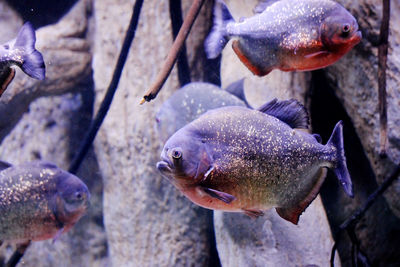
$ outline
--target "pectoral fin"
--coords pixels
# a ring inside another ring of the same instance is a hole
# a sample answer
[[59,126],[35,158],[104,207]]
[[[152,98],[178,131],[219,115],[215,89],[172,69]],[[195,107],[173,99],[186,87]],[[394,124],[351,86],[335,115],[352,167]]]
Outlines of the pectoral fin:
[[258,109],[259,111],[269,115],[273,116],[289,125],[290,127],[295,128],[299,128],[308,129],[309,123],[309,118],[308,113],[305,107],[301,103],[294,99],[279,101],[276,98],[271,101],[266,103],[259,108]]
[[326,56],[330,54],[330,52],[326,51],[320,51],[313,53],[303,56],[307,59],[318,57],[321,57]]
[[254,219],[264,215],[264,213],[260,210],[259,210],[243,209],[243,212],[248,216]]
[[12,166],[11,164],[4,161],[0,161],[0,171],[1,171],[8,168]]
[[52,244],[54,244],[59,238],[64,231],[64,227],[63,227],[59,229],[53,239]]
[[264,76],[271,72],[273,68],[264,69],[257,66],[252,63],[246,56],[242,51],[239,44],[238,40],[234,40],[232,44],[232,47],[234,51],[237,55],[242,63],[254,74],[258,76]]
[[304,199],[295,205],[290,207],[277,207],[276,210],[279,216],[286,220],[291,222],[296,225],[298,224],[299,218],[300,216],[316,197],[317,196],[324,181],[326,174],[326,170],[321,168],[315,176],[318,177],[317,181],[310,192],[309,193]]
[[212,197],[220,200],[228,204],[232,202],[232,201],[236,199],[235,197],[227,193],[216,190],[210,188],[204,187],[202,187],[203,191]]

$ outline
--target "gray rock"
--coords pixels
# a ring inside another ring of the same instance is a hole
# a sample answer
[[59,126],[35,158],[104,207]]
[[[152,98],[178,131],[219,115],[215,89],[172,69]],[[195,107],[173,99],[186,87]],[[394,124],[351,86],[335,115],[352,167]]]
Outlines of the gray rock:
[[[71,159],[75,153],[91,120],[94,98],[90,64],[91,60],[88,42],[85,38],[88,22],[87,10],[90,5],[90,1],[81,1],[57,24],[45,27],[37,31],[37,47],[43,53],[47,68],[46,81],[40,82],[31,79],[19,71],[14,81],[0,100],[0,123],[1,135],[0,158],[11,163],[20,163],[37,159],[41,159],[53,162],[63,168],[67,169]],[[91,151],[83,164],[85,166],[77,175],[83,179],[91,191],[91,207],[86,215],[66,234],[62,235],[54,245],[51,240],[32,243],[22,260],[21,266],[107,266],[107,242],[102,219],[102,184],[95,155]],[[10,244],[4,244],[0,249],[1,258],[9,258],[15,246]],[[6,22],[14,26],[14,19]],[[16,19],[17,24],[21,24],[21,19]],[[60,96],[46,97],[52,95],[62,95]]]
[[[0,133],[0,143],[27,110],[30,103],[37,98],[42,96],[57,95],[63,94],[69,91],[73,91],[75,86],[80,82],[84,81],[87,76],[91,73],[91,55],[89,51],[90,46],[88,42],[85,38],[85,34],[88,27],[88,9],[90,6],[90,0],[82,0],[76,4],[66,16],[56,24],[44,27],[36,31],[37,42],[36,47],[43,55],[46,66],[46,78],[43,82],[30,78],[18,69],[16,76],[6,91],[0,99]],[[7,24],[14,25],[15,22],[7,21]]]
[[[196,206],[179,193],[169,182],[162,178],[155,166],[162,148],[154,127],[156,111],[178,85],[176,70],[173,71],[162,91],[154,101],[140,106],[139,101],[158,73],[172,43],[172,38],[167,1],[144,1],[139,26],[112,105],[95,141],[96,152],[104,182],[104,219],[108,240],[111,263],[115,266],[207,266],[209,260],[211,215],[209,211]],[[94,78],[96,86],[96,103],[99,104],[109,83],[131,14],[133,1],[102,0],[94,2],[96,33],[94,43]],[[190,34],[196,37],[198,45],[202,41],[203,35],[195,31]],[[186,7],[190,1],[183,1]]]

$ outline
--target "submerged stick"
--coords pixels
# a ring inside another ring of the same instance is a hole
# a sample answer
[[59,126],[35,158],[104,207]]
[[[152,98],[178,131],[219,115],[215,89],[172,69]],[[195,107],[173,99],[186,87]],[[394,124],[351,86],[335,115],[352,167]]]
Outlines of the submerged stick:
[[195,21],[204,2],[204,0],[194,0],[179,32],[177,37],[174,42],[169,52],[166,60],[154,83],[146,93],[140,103],[141,104],[145,103],[146,101],[149,102],[156,97],[169,75],[177,59],[177,57]]
[[[191,82],[189,63],[188,63],[186,47],[184,43],[178,56],[177,61],[178,79],[181,87]],[[182,14],[181,0],[169,0],[169,4],[171,24],[172,28],[173,39],[175,40],[183,23]]]
[[390,0],[383,0],[382,22],[381,22],[379,42],[378,51],[378,76],[379,98],[380,129],[380,157],[386,157],[387,153],[387,103],[386,80],[387,57],[388,51],[389,22],[390,18]]
[[[361,208],[357,210],[346,220],[339,226],[338,235],[341,231],[346,230],[350,228],[355,228],[355,226],[359,220],[363,217],[367,210],[369,209],[379,196],[381,196],[394,181],[395,180],[399,177],[400,173],[400,165],[399,163],[391,175],[387,178],[384,181],[373,193],[368,196],[367,200]],[[331,260],[337,248],[337,243],[336,241],[332,249],[331,256]]]
[[138,24],[139,17],[142,5],[143,5],[143,0],[137,0],[135,3],[130,23],[127,31],[125,37],[118,59],[113,75],[112,79],[98,111],[94,120],[93,121],[87,134],[72,162],[68,171],[75,174],[87,153],[94,140],[101,125],[109,109],[114,96],[117,89],[122,72],[124,66],[127,58],[130,47],[135,36],[136,29]]
[[[138,23],[140,13],[144,0],[136,0],[128,29],[126,33],[125,37],[116,66],[114,70],[113,76],[109,86],[94,120],[93,121],[88,132],[70,166],[69,171],[70,172],[75,174],[79,168],[82,162],[94,140],[99,129],[110,107],[113,97],[117,89],[121,74],[127,58],[130,47],[135,36],[135,34]],[[23,256],[30,243],[19,245],[5,266],[9,267],[15,267]]]

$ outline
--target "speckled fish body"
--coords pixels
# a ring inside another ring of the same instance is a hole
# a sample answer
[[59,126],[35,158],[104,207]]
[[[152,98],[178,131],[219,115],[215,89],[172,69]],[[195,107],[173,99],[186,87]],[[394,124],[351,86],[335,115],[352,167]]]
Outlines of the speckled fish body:
[[222,0],[217,0],[214,13],[214,27],[205,42],[206,53],[209,58],[214,58],[219,55],[229,39],[234,37],[238,38],[233,43],[233,48],[240,59],[255,75],[264,76],[274,69],[279,69],[285,71],[293,71],[297,70],[304,71],[322,68],[334,63],[345,54],[361,40],[361,33],[358,29],[358,25],[355,19],[349,12],[336,2],[329,0],[288,0],[272,1],[261,13],[238,22],[234,21]]
[[240,107],[226,107],[210,111],[177,132],[166,143],[161,155],[162,161],[157,164],[158,169],[166,177],[193,202],[206,208],[236,212],[243,212],[251,216],[261,215],[263,210],[275,207],[280,216],[296,224],[300,215],[316,196],[323,181],[320,173],[323,166],[334,170],[348,194],[352,195],[351,181],[347,169],[343,150],[342,131],[341,122],[336,126],[331,138],[326,145],[321,145],[314,136],[298,129],[294,129],[284,122],[274,117],[256,110]]
[[33,162],[15,166],[9,166],[0,172],[0,240],[21,243],[25,242],[29,240],[35,241],[58,237],[62,233],[68,231],[81,217],[86,212],[89,202],[90,194],[85,184],[77,177],[59,168],[52,164],[44,162]]
[[45,79],[45,67],[42,55],[35,48],[36,36],[32,25],[28,22],[23,25],[18,34],[16,39],[8,42],[6,44],[0,45],[0,97],[15,76],[15,70],[10,67],[14,65],[18,66],[28,75],[33,78],[41,80]]
[[[228,90],[223,90],[217,86],[209,83],[199,82],[194,82],[186,85],[172,94],[171,97],[166,100],[156,115],[156,127],[163,145],[172,134],[204,113],[209,110],[225,106],[246,106],[246,101],[243,94],[243,79],[230,85]],[[239,99],[237,96],[241,97],[243,99]]]

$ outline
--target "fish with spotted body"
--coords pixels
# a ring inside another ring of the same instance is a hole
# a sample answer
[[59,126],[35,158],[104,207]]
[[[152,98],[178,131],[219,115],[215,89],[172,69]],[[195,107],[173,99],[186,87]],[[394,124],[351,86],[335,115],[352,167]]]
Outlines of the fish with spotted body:
[[255,110],[243,107],[227,107],[211,110],[178,131],[167,141],[161,154],[162,161],[157,163],[157,169],[167,178],[187,197],[195,203],[206,208],[234,212],[242,212],[253,217],[261,216],[265,210],[275,207],[281,217],[297,225],[300,215],[316,197],[324,180],[323,167],[333,169],[348,196],[353,196],[351,179],[347,169],[343,146],[342,123],[337,124],[329,141],[324,146],[319,135],[310,134],[304,131],[308,126],[308,115],[304,107],[295,100],[276,101],[276,99]]
[[52,238],[55,240],[63,233],[68,231],[86,212],[89,204],[90,194],[86,185],[77,177],[59,168],[55,165],[47,162],[37,161],[14,166],[5,162],[0,162],[0,244],[3,240],[21,244],[30,241],[38,241]]
[[35,49],[36,38],[34,29],[31,23],[27,22],[21,28],[15,40],[10,41],[0,46],[0,96],[2,95],[15,76],[15,70],[11,66],[15,65],[20,67],[23,71],[25,73],[31,77],[42,81],[45,77],[45,66],[42,55],[40,52]]
[[272,0],[263,2],[261,9],[259,5],[255,10],[258,14],[246,19],[235,22],[227,7],[222,0],[216,0],[214,12],[214,25],[212,30],[205,42],[205,49],[208,58],[215,58],[219,55],[226,44],[232,37],[237,37],[232,46],[236,54],[246,67],[256,75],[261,76],[266,75],[274,69],[279,69],[283,71],[303,71],[319,69],[333,64],[360,42],[362,36],[355,18],[344,8],[339,4],[331,0]]

